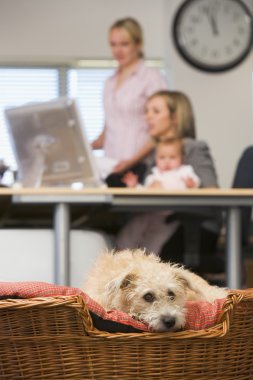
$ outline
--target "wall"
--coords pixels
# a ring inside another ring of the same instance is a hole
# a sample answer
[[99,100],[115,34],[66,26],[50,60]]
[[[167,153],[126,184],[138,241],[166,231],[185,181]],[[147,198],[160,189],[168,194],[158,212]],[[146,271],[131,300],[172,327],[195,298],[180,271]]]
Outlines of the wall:
[[[229,187],[231,186],[234,173],[237,162],[242,151],[245,147],[252,143],[253,131],[253,100],[252,98],[253,48],[251,53],[243,63],[232,70],[222,73],[213,74],[205,73],[193,68],[183,61],[177,53],[173,45],[171,38],[168,37],[166,57],[168,65],[172,72],[173,84],[176,88],[185,92],[189,95],[192,100],[196,116],[198,137],[207,140],[211,148],[212,153],[216,160],[216,164],[219,176],[219,182],[222,187]],[[182,0],[168,0],[166,12],[170,21],[175,12]],[[253,12],[253,2],[250,0],[245,2]]]
[[0,0],[0,32],[1,60],[24,60],[28,58],[35,60],[74,58],[107,58],[111,57],[107,41],[107,35],[108,29],[113,22],[120,17],[133,16],[140,20],[143,26],[146,37],[146,51],[148,56],[157,57],[162,57],[164,53],[163,20],[164,15],[163,10],[164,0],[45,0]]
[[[45,61],[86,58],[107,58],[111,56],[107,43],[107,29],[115,19],[124,16],[134,16],[143,24],[146,40],[146,56],[150,58],[164,58],[171,78],[173,87],[186,92],[191,97],[196,115],[198,137],[207,140],[215,157],[221,186],[230,187],[237,161],[244,147],[252,143],[252,87],[253,53],[239,66],[231,71],[220,74],[206,74],[195,69],[184,63],[177,53],[173,45],[170,32],[173,16],[182,0],[44,0],[0,0],[0,43],[1,49],[0,62]],[[251,0],[245,0],[249,7],[253,7]]]
[[[54,238],[52,230],[44,229],[0,229],[0,233],[1,247],[5,247],[3,251],[5,254],[1,255],[0,277],[0,281],[31,281],[54,282]],[[72,230],[70,236],[70,285],[74,287],[81,287],[85,280],[87,274],[97,257],[104,251],[112,248],[109,239],[99,232],[93,231],[87,231],[83,230]]]

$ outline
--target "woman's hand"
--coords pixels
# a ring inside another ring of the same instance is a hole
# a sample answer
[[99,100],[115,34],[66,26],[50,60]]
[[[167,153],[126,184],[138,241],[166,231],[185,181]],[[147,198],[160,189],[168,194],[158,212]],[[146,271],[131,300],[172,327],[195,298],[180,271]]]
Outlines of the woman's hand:
[[100,140],[99,139],[95,139],[97,140],[94,140],[91,144],[92,149],[96,150],[98,149],[102,149],[103,146],[102,145]]
[[96,150],[98,149],[102,149],[104,146],[105,132],[105,128],[102,132],[91,144],[92,149]]
[[153,151],[155,147],[155,143],[153,139],[148,139],[142,148],[130,159],[120,161],[113,169],[113,173],[121,173],[129,169],[139,163],[143,161],[145,157],[146,157]]
[[132,172],[128,171],[130,172],[127,172],[122,178],[122,182],[128,187],[133,188],[137,186],[138,182],[138,176]]
[[113,173],[119,173],[123,172],[128,169],[132,166],[132,161],[130,160],[123,160],[119,162],[113,169]]

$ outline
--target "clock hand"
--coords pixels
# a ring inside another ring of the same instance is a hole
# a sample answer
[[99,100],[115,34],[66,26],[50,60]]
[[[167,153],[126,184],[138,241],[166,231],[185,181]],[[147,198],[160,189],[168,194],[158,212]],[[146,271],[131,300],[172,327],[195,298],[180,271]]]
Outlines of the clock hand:
[[211,28],[214,35],[219,35],[219,31],[218,30],[216,18],[214,13],[215,9],[214,8],[206,7],[203,9],[203,13],[205,13],[207,17],[209,22],[210,22]]
[[210,16],[209,20],[210,20],[211,25],[213,33],[213,34],[218,36],[219,35],[219,31],[218,30],[216,18],[215,19],[213,12]]

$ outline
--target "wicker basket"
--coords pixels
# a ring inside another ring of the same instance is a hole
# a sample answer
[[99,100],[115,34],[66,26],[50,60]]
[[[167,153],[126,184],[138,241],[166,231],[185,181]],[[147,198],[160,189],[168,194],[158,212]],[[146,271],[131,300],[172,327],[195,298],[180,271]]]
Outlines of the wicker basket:
[[175,333],[146,333],[112,334],[99,331],[93,328],[92,321],[81,296],[64,296],[44,298],[24,299],[11,299],[0,301],[0,379],[30,379],[34,380],[43,379],[86,379],[102,379],[133,380],[138,379],[205,380],[209,379],[230,380],[248,380],[253,379],[253,294],[238,291],[230,294],[224,305],[220,323],[210,329],[198,331],[187,331]]

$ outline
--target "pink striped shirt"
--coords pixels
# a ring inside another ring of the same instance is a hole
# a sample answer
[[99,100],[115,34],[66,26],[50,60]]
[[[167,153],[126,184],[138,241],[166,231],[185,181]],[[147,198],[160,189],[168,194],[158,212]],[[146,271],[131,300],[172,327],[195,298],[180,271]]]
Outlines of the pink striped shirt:
[[105,139],[104,148],[105,156],[119,160],[129,159],[140,149],[149,138],[148,129],[144,115],[144,109],[147,98],[153,93],[159,90],[163,90],[168,88],[165,80],[157,69],[147,67],[143,61],[141,61],[129,78],[122,83],[116,91],[117,71],[106,82],[104,92],[105,128]]

